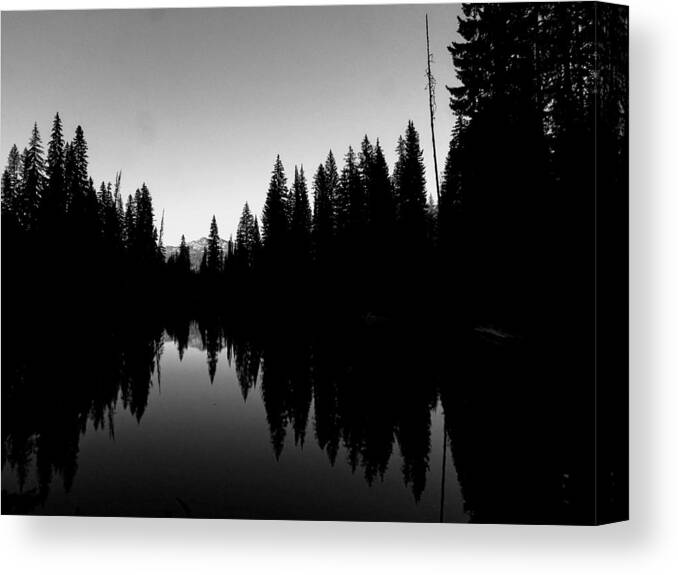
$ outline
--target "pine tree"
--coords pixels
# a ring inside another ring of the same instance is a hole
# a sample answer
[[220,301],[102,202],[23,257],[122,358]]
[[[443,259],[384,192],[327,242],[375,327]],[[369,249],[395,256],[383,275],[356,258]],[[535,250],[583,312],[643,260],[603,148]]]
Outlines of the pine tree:
[[243,208],[236,232],[236,252],[241,252],[245,253],[250,250],[252,241],[252,229],[254,225],[254,218],[250,210],[248,203],[246,202]]
[[64,178],[66,201],[66,211],[69,215],[73,215],[74,209],[77,209],[78,202],[76,199],[77,195],[77,183],[75,161],[75,156],[73,148],[70,142],[66,142],[64,146]]
[[324,166],[320,163],[314,177],[314,202],[313,225],[313,238],[314,254],[317,261],[325,263],[329,257],[331,252],[334,233],[334,214],[333,199],[331,193],[326,171]]
[[271,178],[262,216],[264,249],[268,252],[280,254],[284,253],[288,239],[288,216],[287,212],[288,194],[284,169],[279,156],[277,156]]
[[441,189],[441,198],[449,198],[450,202],[460,201],[462,192],[461,179],[461,171],[463,164],[461,157],[463,150],[463,139],[464,122],[462,116],[458,115],[455,122],[450,141],[449,148],[444,168]]
[[423,162],[423,155],[419,143],[419,136],[411,120],[407,128],[404,143],[404,162],[401,167],[402,171],[399,175],[400,180],[398,189],[399,225],[403,240],[417,249],[421,248],[426,237],[426,214],[425,209],[426,205],[425,170]]
[[190,252],[185,239],[185,237],[182,233],[178,254],[177,260],[177,264],[178,268],[181,273],[188,273],[191,271]]
[[374,149],[366,134],[361,143],[361,149],[359,155],[359,169],[364,188],[367,190],[370,185],[371,180],[373,176],[372,172],[374,163]]
[[438,235],[437,240],[440,246],[444,251],[445,257],[451,257],[453,249],[455,254],[455,263],[458,263],[460,246],[463,241],[464,233],[462,229],[464,225],[463,216],[463,185],[462,180],[464,168],[466,164],[464,136],[465,123],[461,115],[458,114],[452,133],[443,173],[440,204],[438,208]]
[[14,192],[12,186],[10,174],[8,169],[4,169],[2,176],[2,215],[10,215],[13,213],[14,201]]
[[238,226],[236,235],[235,248],[234,247],[235,256],[242,266],[246,269],[252,266],[257,247],[255,245],[256,238],[255,237],[258,233],[258,227],[247,202],[244,206]]
[[262,244],[260,229],[258,222],[257,215],[254,218],[254,224],[252,232],[252,245],[255,256],[261,250]]
[[154,212],[150,192],[145,183],[143,183],[141,189],[136,189],[134,203],[135,209],[133,243],[135,252],[140,259],[146,261],[154,261],[157,251],[156,235],[154,223]]
[[82,127],[77,126],[74,138],[70,144],[65,147],[65,166],[64,170],[67,190],[67,199],[68,213],[71,221],[69,225],[69,233],[75,237],[81,236],[89,233],[91,212],[91,202],[89,197],[88,154],[87,145]]
[[359,242],[366,218],[366,206],[364,190],[356,156],[350,145],[345,158],[345,163],[341,174],[336,203],[337,229],[339,235],[350,243],[351,249]]
[[216,218],[214,214],[210,225],[210,229],[206,251],[207,256],[206,263],[206,269],[208,273],[215,275],[221,271],[222,267],[223,252],[217,226]]
[[25,230],[32,230],[37,222],[38,212],[44,189],[45,165],[40,134],[35,122],[28,147],[25,152],[23,163],[22,189],[17,202],[19,223]]
[[73,176],[74,180],[74,184],[81,193],[85,193],[88,187],[89,178],[88,173],[88,148],[82,127],[78,125],[76,129],[75,136],[71,146],[73,152],[74,162],[74,171]]
[[15,193],[19,192],[21,185],[21,180],[23,173],[23,161],[16,145],[13,145],[8,156],[8,160],[7,169],[9,173],[11,183]]
[[98,197],[99,206],[101,211],[101,217],[103,218],[109,208],[114,207],[112,194],[111,191],[111,186],[110,181],[108,184],[102,181],[99,188]]
[[292,248],[298,262],[302,264],[306,262],[310,256],[311,240],[311,212],[305,175],[302,165],[300,172],[295,165],[295,170],[294,183],[292,193],[294,199],[291,226]]
[[8,214],[15,215],[17,208],[17,199],[20,193],[21,181],[23,170],[21,156],[16,145],[12,145],[8,158],[7,167],[3,173],[2,194],[2,214]]
[[492,38],[484,24],[484,16],[493,11],[493,7],[481,4],[462,4],[463,15],[458,21],[458,32],[465,42],[454,42],[447,48],[452,56],[457,77],[461,84],[457,87],[447,87],[451,95],[451,101],[450,106],[457,115],[470,117],[476,113],[481,107],[485,98],[489,97],[492,92],[492,84],[496,71],[493,66],[484,65],[479,63],[491,60],[495,54]]
[[46,218],[59,218],[66,210],[66,191],[64,166],[65,162],[65,156],[63,132],[63,127],[59,114],[56,113],[53,123],[51,137],[48,146],[46,176],[47,180],[45,194],[43,202],[43,209]]
[[107,249],[111,252],[119,246],[121,240],[118,216],[111,184],[102,182],[99,189],[99,215],[101,223],[104,242]]
[[127,199],[125,210],[124,223],[124,231],[123,236],[124,244],[128,252],[134,251],[136,243],[136,208],[135,201],[132,195],[130,194]]
[[336,230],[337,200],[338,190],[340,183],[340,178],[337,165],[332,150],[330,150],[327,157],[324,167],[326,182],[326,186],[328,202],[331,207],[333,226]]
[[372,246],[382,252],[393,240],[393,236],[396,216],[393,189],[388,167],[379,140],[377,140],[373,153],[369,176],[366,181],[366,187],[368,211],[368,220],[372,236]]
[[400,212],[400,201],[401,193],[404,183],[403,177],[405,164],[406,164],[406,148],[405,141],[402,136],[399,136],[396,148],[396,160],[393,171],[392,180],[392,185],[395,197],[397,215],[399,216]]
[[[539,284],[550,274],[543,261],[559,261],[555,245],[548,246],[547,238],[567,235],[565,227],[556,235],[547,214],[561,213],[559,220],[571,223],[577,219],[578,205],[567,218],[563,214],[570,207],[559,200],[568,193],[543,194],[549,186],[549,167],[558,169],[555,155],[549,163],[548,138],[555,149],[561,133],[558,124],[563,116],[578,118],[575,102],[578,51],[570,41],[586,27],[576,16],[578,5],[567,16],[558,5],[504,4],[465,5],[458,25],[463,41],[454,43],[449,48],[460,84],[450,90],[450,106],[458,118],[446,163],[441,197],[439,230],[441,243],[456,260],[465,262],[459,271],[470,282],[466,296],[477,302],[476,311],[487,316],[512,315],[526,317],[525,310],[534,303],[538,293],[546,293]],[[586,159],[594,156],[588,152],[578,160],[569,155],[567,172],[585,175],[584,180],[592,181]],[[575,137],[580,149],[590,148],[581,133]],[[531,216],[538,205],[545,216],[536,220]],[[594,11],[583,2],[580,7],[592,15]],[[573,43],[586,44],[581,37]]]

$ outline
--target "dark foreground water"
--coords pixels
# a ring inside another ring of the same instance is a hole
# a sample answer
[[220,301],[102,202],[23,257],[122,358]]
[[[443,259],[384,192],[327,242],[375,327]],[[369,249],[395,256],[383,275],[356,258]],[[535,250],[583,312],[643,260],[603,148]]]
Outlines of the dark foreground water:
[[411,330],[400,331],[378,324],[347,332],[302,334],[283,330],[268,338],[234,336],[223,325],[185,322],[173,328],[114,333],[69,335],[67,342],[55,332],[29,353],[19,343],[9,351],[19,353],[3,366],[2,512],[23,514],[296,519],[446,522],[588,522],[590,472],[586,446],[576,430],[586,424],[586,410],[577,412],[572,390],[562,388],[557,366],[548,374],[521,343],[488,330],[476,330],[467,338],[433,346],[433,335]]

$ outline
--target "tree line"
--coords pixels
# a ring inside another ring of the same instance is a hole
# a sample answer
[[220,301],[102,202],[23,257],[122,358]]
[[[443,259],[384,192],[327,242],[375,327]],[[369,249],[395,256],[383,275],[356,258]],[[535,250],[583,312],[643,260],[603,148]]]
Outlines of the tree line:
[[[627,23],[624,11],[582,3],[524,4],[464,4],[457,26],[461,39],[448,47],[459,85],[449,88],[450,110],[456,119],[444,167],[439,206],[428,196],[420,136],[411,121],[397,143],[395,164],[389,169],[380,140],[373,143],[366,134],[357,150],[349,146],[340,168],[332,150],[310,176],[298,165],[289,179],[279,155],[274,161],[261,218],[245,203],[235,236],[223,243],[213,215],[209,229],[208,243],[198,269],[193,270],[184,236],[177,252],[165,262],[161,223],[157,229],[150,193],[145,183],[124,201],[119,177],[96,188],[88,174],[86,141],[80,126],[71,142],[65,142],[60,116],[55,117],[45,157],[37,124],[23,153],[13,146],[2,179],[2,213],[4,233],[22,245],[41,245],[58,237],[68,246],[77,243],[87,262],[87,272],[121,288],[135,286],[159,291],[157,279],[175,288],[174,301],[220,302],[219,292],[235,298],[257,298],[278,309],[300,309],[304,298],[310,308],[346,308],[379,316],[423,307],[427,299],[434,299],[438,312],[453,310],[458,319],[501,323],[525,330],[547,312],[569,312],[586,308],[586,285],[580,272],[591,262],[592,207],[596,192],[626,187],[627,135],[626,127],[627,89],[625,51],[612,48],[626,40]],[[82,271],[64,256],[52,263],[51,273]]]
[[[188,246],[184,235],[177,251],[168,258],[167,267],[175,283],[200,287],[183,291],[211,292],[225,290],[237,295],[257,293],[263,284],[283,277],[292,290],[302,290],[305,298],[313,299],[322,290],[327,303],[365,306],[371,294],[374,303],[388,280],[402,262],[420,260],[434,247],[436,211],[432,198],[427,199],[425,173],[419,135],[411,121],[397,144],[397,161],[391,173],[380,140],[373,145],[366,134],[357,153],[349,146],[340,169],[331,149],[324,162],[318,165],[310,182],[303,166],[294,166],[294,174],[290,182],[280,156],[275,159],[260,220],[247,203],[243,207],[234,239],[222,241],[215,216],[211,219],[207,241],[198,268],[193,270]],[[348,293],[350,284],[360,280],[362,294]]]
[[462,280],[450,286],[455,299],[468,303],[476,320],[526,326],[592,317],[590,290],[593,284],[595,204],[598,198],[625,204],[624,193],[628,186],[628,12],[619,6],[570,2],[566,3],[464,4],[457,24],[461,41],[453,42],[448,48],[460,85],[449,88],[451,110],[456,119],[444,168],[440,207],[440,245]]
[[[84,309],[91,304],[99,307],[132,291],[136,292],[140,303],[141,293],[155,290],[152,279],[161,274],[165,264],[162,236],[163,222],[157,229],[151,193],[145,183],[124,199],[121,187],[121,173],[117,173],[113,182],[102,182],[97,187],[88,172],[88,147],[82,127],[78,126],[71,142],[64,138],[62,118],[56,113],[45,153],[37,122],[33,127],[27,147],[20,152],[16,145],[12,146],[2,178],[3,264],[13,277],[7,297],[33,298],[36,305],[45,300],[50,300],[48,305],[75,304]],[[45,282],[50,284],[49,290],[44,289]]]

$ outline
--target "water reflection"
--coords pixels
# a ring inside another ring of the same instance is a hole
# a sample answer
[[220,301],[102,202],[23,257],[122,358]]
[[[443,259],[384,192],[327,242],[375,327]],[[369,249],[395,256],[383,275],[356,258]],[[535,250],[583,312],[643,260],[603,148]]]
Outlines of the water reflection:
[[[152,377],[158,369],[162,347],[161,330],[150,328],[146,330],[131,330],[123,335],[118,332],[78,332],[65,326],[40,346],[33,347],[19,336],[8,343],[3,340],[2,407],[2,466],[4,472],[6,466],[16,474],[18,493],[10,494],[3,489],[3,512],[29,512],[46,501],[55,475],[60,476],[65,490],[69,492],[78,468],[79,442],[89,422],[94,430],[107,429],[110,437],[115,438],[114,413],[118,402],[140,422],[147,407]],[[39,488],[25,491],[27,472],[34,464]]]
[[[448,521],[579,521],[586,504],[586,473],[576,464],[577,435],[562,429],[563,404],[541,412],[533,407],[554,397],[536,386],[534,358],[519,346],[497,345],[477,337],[431,342],[421,333],[388,325],[343,327],[329,330],[279,327],[258,331],[214,319],[195,321],[184,318],[167,325],[138,324],[117,330],[62,331],[37,350],[16,341],[4,349],[2,438],[3,512],[47,514],[65,512],[55,502],[68,497],[78,471],[80,443],[105,431],[109,442],[116,442],[116,424],[126,412],[138,422],[134,445],[114,453],[115,461],[87,461],[96,472],[114,464],[122,476],[135,452],[160,441],[167,455],[152,479],[176,491],[180,506],[162,513],[197,516]],[[98,488],[80,488],[75,511],[108,515],[152,515],[160,512],[144,504],[131,507],[124,500],[98,494]],[[214,431],[225,425],[212,409],[217,402],[213,399],[231,373],[241,398],[240,407],[230,404],[229,417],[242,422],[236,436],[224,437]],[[296,481],[307,490],[302,496],[327,503],[306,508],[300,499],[295,513],[293,501],[269,500],[265,492],[280,472],[279,482]],[[234,461],[248,461],[228,474],[250,508],[221,500],[200,484],[222,476]],[[329,504],[343,489],[352,494],[345,465],[368,486],[381,486],[372,496],[355,495],[355,505],[343,511]],[[192,377],[179,378],[182,363],[195,358],[202,357],[213,392],[204,391]],[[194,436],[205,456],[190,463],[177,457],[177,448]],[[270,468],[260,452],[257,431],[264,416],[269,446],[278,467]],[[162,382],[167,380],[182,392],[183,400],[164,407]],[[186,485],[173,475],[192,476],[200,512],[186,503]],[[411,495],[408,503],[390,478],[398,476]],[[154,403],[164,410],[147,423],[144,416]],[[324,487],[307,483],[315,475],[328,479]],[[225,453],[237,450],[239,459],[216,456],[220,449]],[[58,484],[61,495],[50,501],[50,493]],[[264,410],[261,416],[251,416],[259,402]]]

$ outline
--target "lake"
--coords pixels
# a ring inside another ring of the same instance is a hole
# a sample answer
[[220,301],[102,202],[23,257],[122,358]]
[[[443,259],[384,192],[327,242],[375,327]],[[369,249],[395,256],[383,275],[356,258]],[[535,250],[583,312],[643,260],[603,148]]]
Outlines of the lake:
[[[226,337],[219,325],[203,328],[193,321],[177,333],[116,345],[108,352],[83,341],[70,347],[71,358],[59,356],[61,366],[53,371],[40,369],[33,377],[44,394],[6,397],[13,412],[3,419],[3,512],[66,515],[362,520],[381,521],[468,521],[449,440],[445,436],[445,412],[434,381],[425,386],[410,378],[420,370],[414,357],[382,333],[368,335],[361,341],[333,336],[318,342],[307,339],[269,342],[260,347]],[[55,392],[59,380],[73,387],[68,394]],[[82,353],[97,354],[83,365]],[[56,362],[52,349],[46,354]]]

